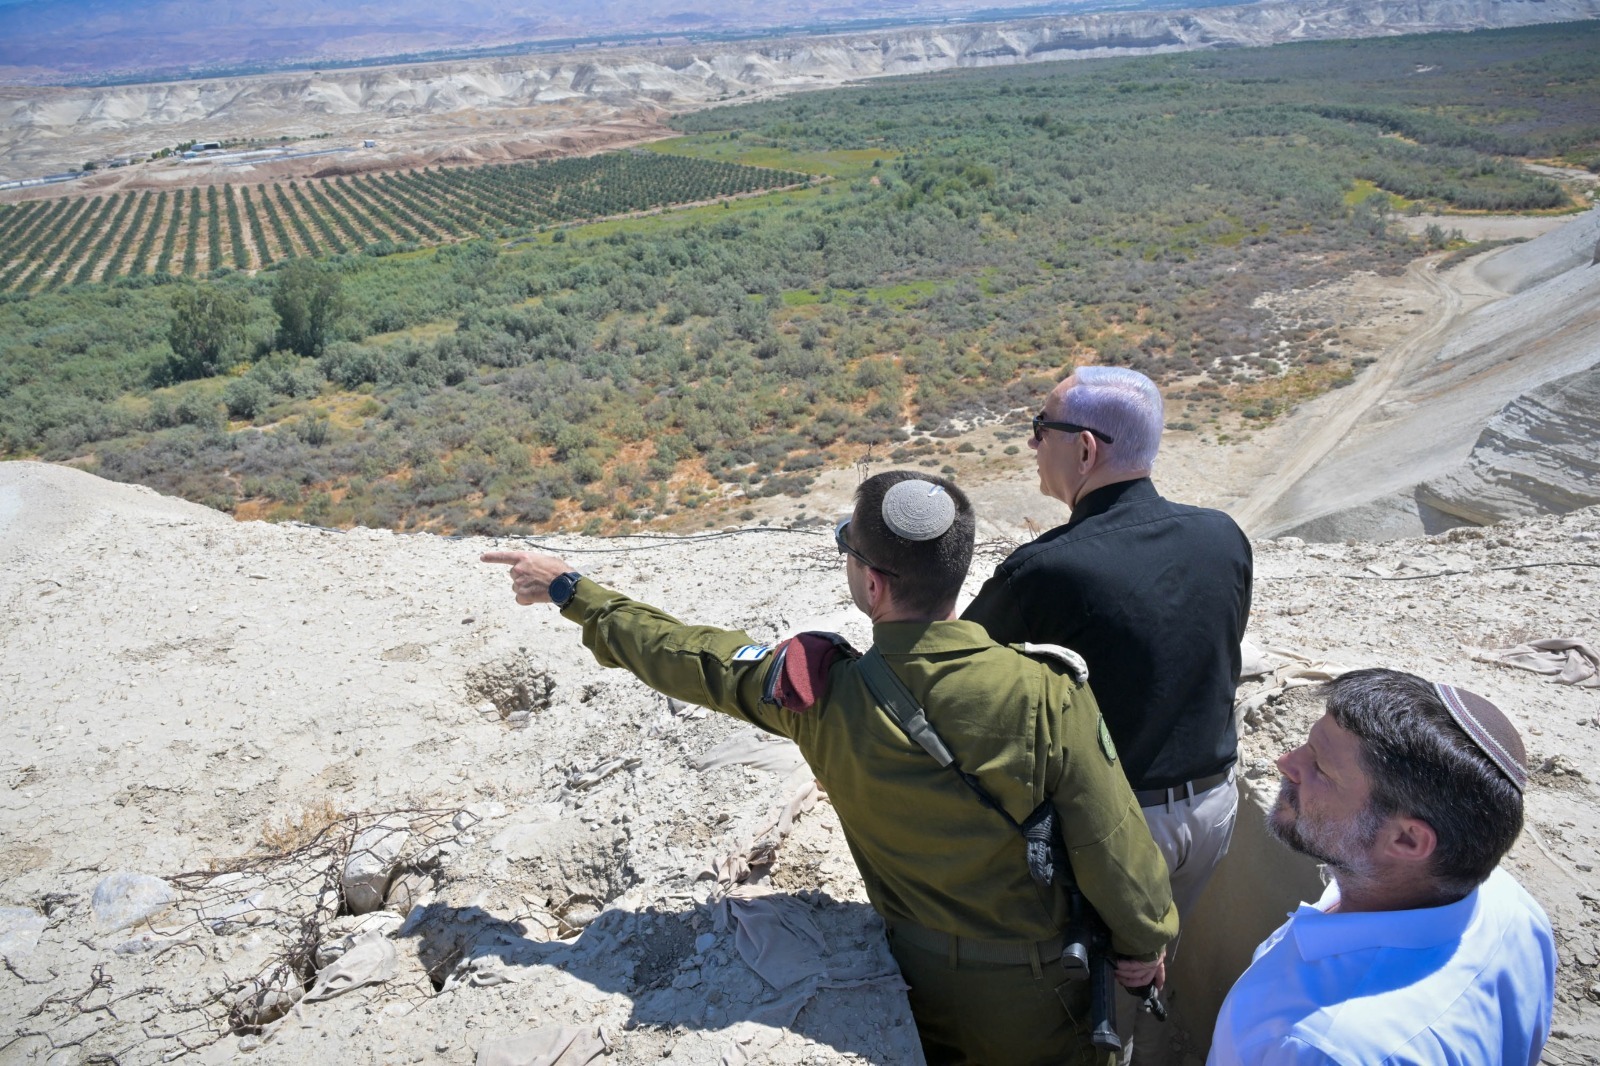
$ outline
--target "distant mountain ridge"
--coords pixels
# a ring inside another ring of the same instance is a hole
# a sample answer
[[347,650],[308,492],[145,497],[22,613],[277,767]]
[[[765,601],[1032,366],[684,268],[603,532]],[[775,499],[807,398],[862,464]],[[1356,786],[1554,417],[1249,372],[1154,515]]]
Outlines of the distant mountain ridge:
[[[250,5],[247,19],[236,5],[166,0],[29,0],[0,8],[0,84],[54,84],[91,79],[169,78],[198,71],[256,66],[264,70],[293,63],[338,65],[418,54],[450,60],[447,51],[545,41],[592,49],[604,45],[726,48],[729,36],[770,34],[784,27],[861,24],[887,55],[911,37],[941,42],[928,57],[955,65],[1047,59],[1089,47],[1147,50],[1215,45],[1264,45],[1287,40],[1501,27],[1600,18],[1600,0],[1345,0],[1341,2],[1265,3],[1174,12],[1170,3],[1146,2],[1137,10],[1102,11],[1090,3],[1059,2],[1014,9],[1027,20],[1003,22],[1013,11],[977,0],[861,0],[855,3],[819,4],[812,0],[777,0],[759,5],[710,0],[685,10],[678,0],[599,0],[579,10],[547,0],[502,4],[473,0],[395,0],[380,7],[360,0],[268,0]],[[967,42],[976,33],[1018,34],[1015,40]],[[928,22],[966,17],[986,18],[988,25]],[[683,35],[714,33],[718,41],[685,39]],[[855,74],[900,72],[886,67]],[[762,52],[770,41],[748,43]]]
[[273,135],[388,136],[419,121],[464,115],[475,125],[493,116],[555,107],[590,120],[656,120],[669,113],[725,100],[837,85],[865,78],[1083,57],[1121,56],[1193,49],[1259,46],[1302,40],[1364,37],[1600,19],[1600,0],[1347,0],[1337,3],[1298,0],[1179,11],[1106,12],[983,24],[973,23],[843,34],[581,52],[116,86],[0,90],[0,171],[7,177],[38,176],[94,154],[138,151],[188,138],[239,136],[269,127]]
[[[986,18],[1007,17],[1006,5],[972,0],[857,0],[834,4],[808,0],[777,0],[757,5],[728,0],[599,0],[581,5],[559,0],[397,0],[378,5],[365,0],[254,0],[247,5],[171,0],[25,0],[0,7],[0,82],[37,83],[145,76],[164,78],[228,68],[276,69],[288,64],[348,63],[411,55],[544,42],[578,45],[655,43],[688,33],[752,34],[776,28],[919,22],[983,13]],[[1016,7],[1031,14],[1090,7],[1087,3],[1069,1]]]

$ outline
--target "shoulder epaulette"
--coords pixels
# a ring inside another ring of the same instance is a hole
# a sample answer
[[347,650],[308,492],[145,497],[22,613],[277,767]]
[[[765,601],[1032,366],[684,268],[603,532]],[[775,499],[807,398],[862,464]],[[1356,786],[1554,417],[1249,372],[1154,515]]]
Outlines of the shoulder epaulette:
[[1011,647],[1031,657],[1053,659],[1064,664],[1075,682],[1082,685],[1088,682],[1089,670],[1086,662],[1077,652],[1062,646],[1053,644],[1026,642]]

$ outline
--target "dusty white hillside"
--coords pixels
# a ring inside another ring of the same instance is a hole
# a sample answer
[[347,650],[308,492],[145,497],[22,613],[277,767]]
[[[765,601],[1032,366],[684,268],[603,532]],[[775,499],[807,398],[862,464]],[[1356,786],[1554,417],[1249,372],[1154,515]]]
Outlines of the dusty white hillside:
[[[552,609],[515,607],[502,574],[474,560],[492,542],[239,523],[199,507],[60,467],[0,464],[0,870],[0,1063],[165,1061],[187,1048],[195,1061],[511,1062],[543,1037],[569,1047],[569,1063],[609,1048],[610,1062],[918,1062],[905,1001],[829,809],[786,748],[697,708],[672,705],[619,672],[599,670]],[[1474,650],[1548,636],[1600,637],[1600,510],[1387,545],[1331,546],[1261,541],[1253,635],[1278,673],[1247,685],[1246,786],[1271,798],[1271,758],[1304,730],[1303,693],[1272,694],[1315,662],[1406,667],[1489,695],[1523,724],[1535,767],[1528,833],[1511,862],[1555,919],[1562,943],[1562,990],[1549,1063],[1593,1062],[1600,1053],[1596,864],[1600,691],[1473,659]],[[746,628],[759,639],[821,624],[862,640],[866,629],[848,608],[836,554],[825,536],[765,530],[679,541],[561,542],[592,575],[698,621]],[[332,916],[352,835],[358,852],[401,864],[385,912],[364,919]],[[315,985],[282,1020],[270,1022],[289,960]],[[119,872],[151,878],[118,895],[105,882]],[[979,577],[1006,547],[990,543]],[[336,812],[349,817],[307,841]]]
[[1457,470],[1417,487],[1418,504],[1474,524],[1489,524],[1503,519],[1543,513],[1559,513],[1600,503],[1600,364],[1544,385],[1510,403],[1491,419],[1467,459]]
[[[1417,485],[1461,471],[1495,413],[1547,384],[1600,367],[1600,267],[1591,263],[1600,234],[1600,208],[1592,208],[1527,243],[1506,247],[1440,272],[1435,258],[1414,264],[1411,270],[1433,291],[1409,313],[1434,324],[1400,344],[1376,351],[1380,363],[1363,372],[1351,392],[1377,387],[1310,468],[1276,499],[1262,521],[1249,528],[1266,533],[1290,532],[1320,540],[1416,535],[1428,527],[1419,512]],[[1529,509],[1538,509],[1537,501],[1594,491],[1582,441],[1578,440],[1570,463],[1547,463],[1538,473],[1551,484],[1526,486],[1520,495]],[[1519,408],[1539,421],[1525,430],[1533,439],[1558,443],[1575,429],[1555,407],[1534,401]],[[1288,296],[1292,305],[1318,307],[1342,321],[1349,315],[1340,282]],[[1349,410],[1350,397],[1331,394],[1307,404],[1302,420],[1315,433],[1314,412],[1333,418]],[[1480,461],[1492,466],[1501,461],[1492,439]]]

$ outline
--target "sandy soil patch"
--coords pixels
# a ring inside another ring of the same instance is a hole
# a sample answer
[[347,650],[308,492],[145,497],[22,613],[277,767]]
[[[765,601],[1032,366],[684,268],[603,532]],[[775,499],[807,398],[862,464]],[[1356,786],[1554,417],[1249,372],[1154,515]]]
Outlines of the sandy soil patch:
[[1531,239],[1558,228],[1571,220],[1571,216],[1535,216],[1424,214],[1413,216],[1401,216],[1394,220],[1407,232],[1414,235],[1422,235],[1430,225],[1437,225],[1447,234],[1459,230],[1463,237],[1471,241],[1492,240]]

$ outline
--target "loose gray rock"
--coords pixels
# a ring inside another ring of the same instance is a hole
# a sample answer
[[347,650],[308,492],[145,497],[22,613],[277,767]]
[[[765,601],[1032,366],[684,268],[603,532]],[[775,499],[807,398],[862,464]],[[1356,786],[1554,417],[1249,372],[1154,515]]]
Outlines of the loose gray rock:
[[14,959],[31,953],[36,946],[40,935],[48,924],[48,919],[29,908],[0,907],[0,957]]
[[408,916],[412,909],[420,904],[426,894],[432,890],[433,880],[428,874],[418,871],[411,871],[395,877],[385,897],[384,908],[402,917]]
[[382,907],[390,882],[409,837],[409,828],[403,824],[380,823],[360,833],[355,839],[343,870],[341,884],[349,913],[359,915],[374,911]]
[[163,910],[178,899],[178,895],[167,883],[156,877],[124,871],[111,874],[98,883],[93,893],[91,904],[96,920],[105,930],[114,931],[129,927]]
[[269,969],[245,984],[235,997],[232,1016],[236,1024],[255,1027],[265,1025],[282,1017],[304,996],[303,984],[287,966],[279,965]]

